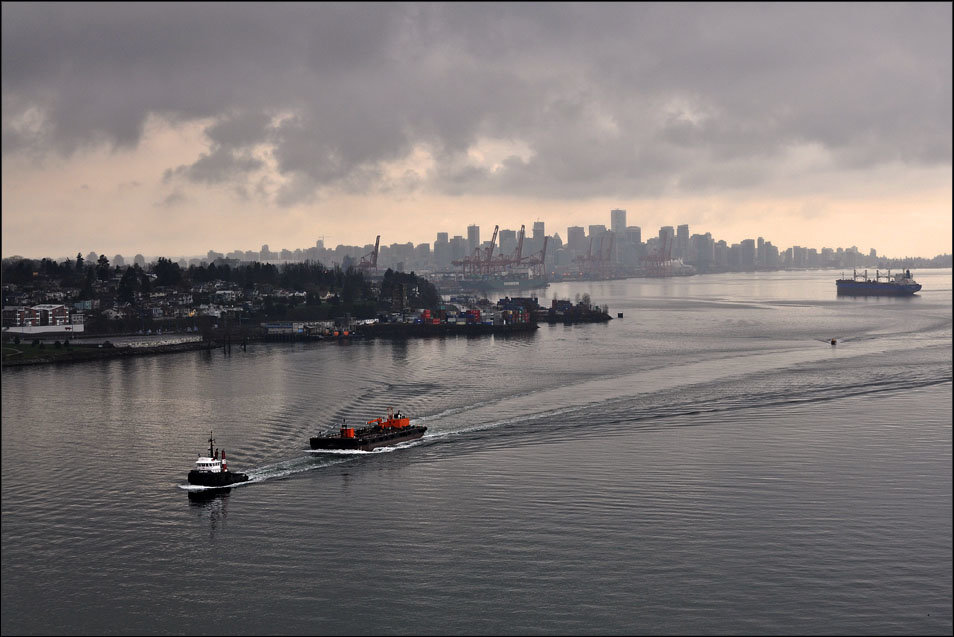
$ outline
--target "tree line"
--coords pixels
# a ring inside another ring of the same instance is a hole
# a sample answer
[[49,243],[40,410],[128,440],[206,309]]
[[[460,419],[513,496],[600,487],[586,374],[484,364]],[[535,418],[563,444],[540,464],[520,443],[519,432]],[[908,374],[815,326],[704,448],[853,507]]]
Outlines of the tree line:
[[138,295],[147,295],[156,288],[190,290],[195,285],[220,281],[235,285],[244,290],[279,288],[306,293],[306,305],[319,305],[321,298],[331,293],[333,305],[350,306],[356,304],[391,306],[396,294],[404,305],[435,308],[440,304],[440,295],[432,283],[414,274],[387,270],[377,291],[363,271],[353,268],[327,267],[319,262],[310,261],[278,265],[256,262],[234,265],[213,262],[184,268],[170,259],[163,257],[143,268],[137,264],[126,266],[111,266],[107,257],[101,254],[96,263],[89,263],[78,253],[76,259],[67,259],[59,263],[51,259],[5,258],[0,266],[3,283],[22,285],[56,283],[64,287],[79,288],[79,300],[92,298],[94,282],[118,279],[116,298],[119,303],[134,303]]

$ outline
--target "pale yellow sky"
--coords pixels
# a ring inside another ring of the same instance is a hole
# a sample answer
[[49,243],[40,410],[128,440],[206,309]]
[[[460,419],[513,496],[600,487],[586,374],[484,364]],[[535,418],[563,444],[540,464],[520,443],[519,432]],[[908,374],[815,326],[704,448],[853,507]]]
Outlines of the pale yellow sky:
[[[169,167],[183,164],[209,149],[201,134],[206,121],[178,127],[152,118],[139,148],[114,151],[104,147],[65,158],[47,157],[39,163],[19,158],[3,162],[3,256],[57,257],[92,251],[108,255],[201,256],[208,251],[257,250],[265,243],[273,250],[311,247],[322,236],[327,246],[369,244],[380,233],[383,244],[433,242],[437,232],[465,235],[469,224],[480,224],[483,238],[489,238],[494,225],[515,229],[542,219],[549,234],[558,233],[565,239],[568,225],[610,224],[610,209],[626,208],[628,225],[641,226],[644,241],[665,225],[690,224],[690,233],[709,233],[730,243],[761,236],[782,249],[792,246],[846,248],[854,245],[866,253],[872,248],[887,256],[932,256],[951,252],[952,220],[951,175],[949,169],[917,170],[894,165],[876,170],[854,190],[843,184],[820,184],[829,191],[775,197],[742,191],[722,195],[644,199],[610,198],[555,200],[483,195],[448,196],[421,191],[362,195],[331,193],[307,203],[284,207],[258,195],[239,196],[232,185],[203,186],[163,183],[163,172]],[[276,172],[266,170],[268,180],[280,181]],[[429,161],[421,160],[418,170],[427,171]]]
[[663,225],[680,225],[731,243],[760,236],[778,246],[873,248],[887,257],[928,256],[952,252],[952,16],[950,3],[856,4],[509,3],[492,5],[449,3],[138,4],[2,3],[2,256],[55,257],[96,252],[108,255],[195,256],[217,251],[308,248],[323,236],[327,245],[348,244],[433,242],[437,232],[464,235],[472,222],[489,238],[495,224],[515,230],[539,220],[564,238],[569,225],[610,224],[609,210],[622,207],[647,239]]

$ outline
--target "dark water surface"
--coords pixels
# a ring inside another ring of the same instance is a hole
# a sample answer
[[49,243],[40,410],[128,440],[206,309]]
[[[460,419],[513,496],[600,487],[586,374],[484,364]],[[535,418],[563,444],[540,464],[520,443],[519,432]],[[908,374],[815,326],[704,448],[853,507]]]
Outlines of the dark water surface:
[[[835,297],[835,272],[790,272],[554,285],[540,295],[542,303],[586,292],[625,317],[604,325],[544,326],[531,336],[304,344],[256,344],[246,353],[199,352],[3,371],[2,388],[2,633],[370,634],[634,634],[952,634],[952,321],[951,270],[915,272],[924,291],[910,299]],[[375,418],[393,405],[430,429],[423,440],[370,454],[314,454],[307,451],[307,437],[338,422]],[[234,469],[249,472],[254,482],[220,495],[191,494],[180,486],[211,428]]]

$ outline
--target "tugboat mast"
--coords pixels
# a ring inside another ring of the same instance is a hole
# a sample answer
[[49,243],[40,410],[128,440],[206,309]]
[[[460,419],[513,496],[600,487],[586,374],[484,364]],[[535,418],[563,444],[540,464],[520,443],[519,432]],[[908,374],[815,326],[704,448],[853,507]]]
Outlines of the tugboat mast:
[[213,449],[214,439],[212,436],[212,432],[210,429],[210,435],[209,442],[210,446],[209,451],[209,455],[210,459],[215,457]]

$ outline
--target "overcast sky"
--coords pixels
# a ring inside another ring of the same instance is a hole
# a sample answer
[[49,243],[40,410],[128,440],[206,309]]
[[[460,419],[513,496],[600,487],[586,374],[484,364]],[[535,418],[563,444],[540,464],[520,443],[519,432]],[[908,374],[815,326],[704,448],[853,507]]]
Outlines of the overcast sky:
[[874,248],[889,256],[929,256],[952,251],[952,4],[881,4],[368,4],[364,3],[56,4],[2,3],[2,253],[34,257],[100,253],[180,256],[238,249],[310,248],[323,235],[326,245],[407,242],[433,242],[437,231],[466,235],[467,224],[514,229],[541,219],[565,239],[567,225],[609,224],[609,209],[623,207],[647,239],[662,225],[682,224],[731,243],[761,235],[778,246]]

